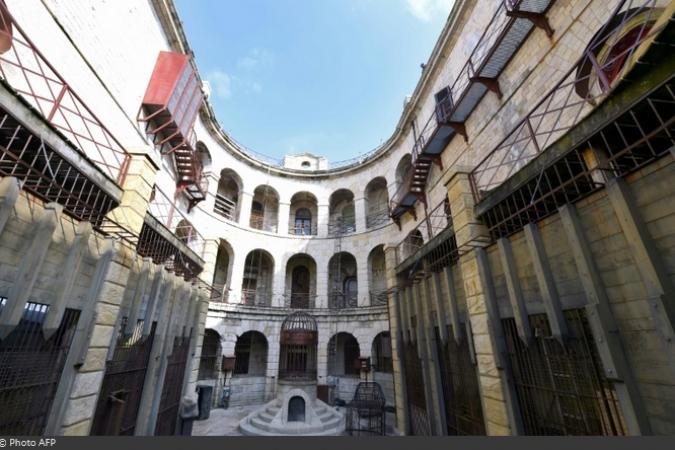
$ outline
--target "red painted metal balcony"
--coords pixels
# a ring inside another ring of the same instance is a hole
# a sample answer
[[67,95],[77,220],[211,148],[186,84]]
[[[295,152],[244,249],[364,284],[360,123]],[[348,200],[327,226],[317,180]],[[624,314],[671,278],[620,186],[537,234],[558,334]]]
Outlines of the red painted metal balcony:
[[[476,201],[480,202],[487,194],[501,185],[562,137],[607,98],[623,74],[628,68],[625,63],[632,60],[634,54],[640,45],[660,32],[653,25],[661,11],[657,6],[664,3],[656,0],[623,0],[619,4],[604,27],[595,36],[585,51],[580,48],[581,57],[562,78],[510,132],[479,162],[471,173],[472,187]],[[606,39],[609,35],[625,37],[607,53]],[[599,54],[605,55],[599,61]]]
[[126,150],[86,103],[72,88],[34,44],[0,0],[0,89],[6,94],[0,109],[0,175],[16,177],[23,182],[23,188],[45,200],[60,203],[68,214],[82,220],[90,221],[96,227],[100,225],[106,213],[118,205],[121,192],[118,187],[123,183],[130,157]]
[[199,81],[188,56],[182,54],[169,52],[160,52],[139,112],[138,121],[146,123],[146,131],[163,155],[173,155],[176,177],[177,191],[186,193],[190,203],[190,208],[207,197],[203,176],[203,168],[196,151],[196,141],[192,127],[203,102],[203,95]]
[[397,222],[406,212],[411,211],[418,200],[425,201],[425,194],[428,177],[434,163],[441,165],[440,156],[452,139],[457,134],[468,140],[464,123],[486,93],[490,91],[501,97],[498,78],[508,63],[532,30],[536,27],[543,28],[550,38],[553,32],[548,23],[545,14],[554,0],[503,0],[498,6],[491,20],[453,84],[444,88],[435,95],[436,104],[434,110],[420,131],[412,150],[413,175],[399,189],[390,202],[390,215]]

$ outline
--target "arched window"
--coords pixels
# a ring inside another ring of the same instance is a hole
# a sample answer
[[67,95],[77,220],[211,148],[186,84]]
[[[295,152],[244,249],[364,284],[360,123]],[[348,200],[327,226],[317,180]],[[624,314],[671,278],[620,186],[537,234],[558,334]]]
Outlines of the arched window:
[[310,235],[312,228],[312,216],[310,211],[306,208],[301,208],[296,211],[295,218],[295,235]]

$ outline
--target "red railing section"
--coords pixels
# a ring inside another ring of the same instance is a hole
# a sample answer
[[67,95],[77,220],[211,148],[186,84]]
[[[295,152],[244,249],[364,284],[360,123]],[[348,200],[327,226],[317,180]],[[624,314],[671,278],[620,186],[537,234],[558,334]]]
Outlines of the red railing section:
[[4,80],[48,121],[109,176],[120,184],[123,183],[130,157],[126,150],[34,44],[6,8],[4,1],[0,0],[0,41],[11,43],[11,47],[0,55],[0,74]]
[[[506,181],[534,158],[566,133],[608,96],[621,76],[628,68],[626,62],[631,60],[638,46],[659,32],[653,25],[662,10],[656,7],[663,3],[656,0],[622,0],[613,12],[608,22],[595,36],[581,57],[547,95],[545,95],[505,138],[480,161],[471,173],[472,188],[476,201],[480,201],[486,194]],[[611,52],[607,53],[606,43],[607,37],[620,36],[613,44]]]

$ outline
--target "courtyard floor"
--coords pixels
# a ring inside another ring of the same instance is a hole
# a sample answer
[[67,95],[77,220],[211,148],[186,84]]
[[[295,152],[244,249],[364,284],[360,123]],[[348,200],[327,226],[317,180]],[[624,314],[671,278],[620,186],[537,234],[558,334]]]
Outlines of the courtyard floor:
[[[250,405],[233,407],[227,409],[219,408],[211,410],[209,419],[202,421],[198,421],[194,422],[192,436],[242,436],[238,427],[240,421],[249,414],[263,406],[263,404]],[[395,420],[395,415],[391,413],[387,413],[386,419],[387,423],[386,432],[388,436],[398,435],[393,427]]]

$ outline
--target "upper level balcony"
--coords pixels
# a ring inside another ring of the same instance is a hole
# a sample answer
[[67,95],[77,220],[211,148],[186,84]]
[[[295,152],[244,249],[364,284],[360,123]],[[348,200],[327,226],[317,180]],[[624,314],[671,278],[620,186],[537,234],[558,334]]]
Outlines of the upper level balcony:
[[[578,200],[603,186],[608,176],[620,176],[635,170],[669,152],[673,145],[673,110],[675,99],[672,88],[672,71],[662,64],[670,59],[666,50],[673,45],[672,9],[662,8],[670,3],[666,0],[622,0],[585,49],[579,49],[580,57],[546,95],[533,108],[476,166],[471,174],[473,193],[477,204],[476,213],[484,219],[495,239],[520,230],[524,224],[542,219],[564,204]],[[649,78],[637,82],[647,73]]]
[[402,215],[411,210],[417,200],[425,201],[425,193],[427,182],[433,163],[441,164],[440,156],[456,134],[461,135],[468,142],[465,122],[485,94],[490,91],[501,97],[499,77],[508,63],[516,53],[531,31],[536,27],[541,27],[550,38],[553,32],[546,18],[545,14],[554,0],[503,0],[498,4],[497,8],[474,49],[453,83],[436,93],[434,110],[416,136],[412,151],[413,174],[399,187],[390,204],[390,215],[397,222]]
[[24,189],[42,199],[62,204],[66,213],[80,220],[89,221],[98,229],[106,214],[117,206],[121,199],[121,186],[125,177],[130,157],[126,150],[85,101],[59,73],[56,68],[35,45],[8,10],[4,2],[0,3],[0,176],[13,176],[22,181]]

